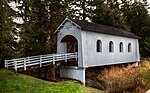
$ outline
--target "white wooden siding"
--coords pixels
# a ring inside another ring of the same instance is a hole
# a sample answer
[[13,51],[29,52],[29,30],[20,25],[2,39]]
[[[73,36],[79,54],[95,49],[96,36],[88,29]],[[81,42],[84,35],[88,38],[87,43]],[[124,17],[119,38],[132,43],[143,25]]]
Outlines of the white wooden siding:
[[[86,67],[98,66],[114,64],[127,63],[131,62],[135,62],[139,61],[139,54],[138,39],[131,38],[118,36],[110,35],[106,34],[98,33],[87,31],[82,31],[82,38],[84,38],[83,41],[82,40],[84,46],[82,47],[83,51],[83,66]],[[102,42],[102,52],[97,52],[96,49],[96,44],[97,40],[101,40]],[[109,52],[109,43],[111,40],[114,44],[114,52]],[[119,49],[119,45],[121,41],[123,44],[123,52],[120,52]],[[132,47],[132,52],[128,52],[128,43],[131,43]]]
[[[78,67],[87,67],[100,66],[114,64],[119,64],[123,63],[136,62],[140,60],[139,48],[138,39],[131,38],[119,36],[112,35],[100,33],[95,32],[85,31],[81,30],[80,28],[75,25],[73,25],[70,21],[66,21],[61,28],[62,29],[59,29],[57,40],[57,53],[65,53],[61,50],[65,50],[63,45],[61,43],[62,38],[66,36],[67,35],[71,35],[75,37],[77,39],[78,43]],[[101,40],[102,44],[102,52],[97,52],[96,45],[97,40]],[[109,52],[109,42],[112,41],[114,45],[114,52]],[[123,52],[120,52],[119,47],[120,42],[124,43],[123,44]],[[132,52],[128,52],[128,43],[131,43],[132,47]],[[70,27],[69,29],[64,28],[69,25]],[[70,26],[71,24],[72,26]]]

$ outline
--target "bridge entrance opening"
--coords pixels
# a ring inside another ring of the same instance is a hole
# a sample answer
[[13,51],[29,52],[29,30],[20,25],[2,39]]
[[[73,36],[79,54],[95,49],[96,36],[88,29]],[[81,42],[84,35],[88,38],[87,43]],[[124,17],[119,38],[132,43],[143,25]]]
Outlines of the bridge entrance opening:
[[[68,35],[64,37],[61,41],[61,44],[62,42],[65,46],[64,47],[64,52],[67,53],[73,53],[78,52],[78,43],[77,39],[73,36],[72,35]],[[66,63],[62,63],[62,65],[67,66],[78,66],[78,63],[76,59],[72,59],[70,60]]]
[[64,37],[61,41],[61,42],[66,44],[66,48],[65,46],[66,49],[66,52],[69,53],[79,52],[78,51],[78,44],[77,40],[74,36],[70,35],[68,35]]

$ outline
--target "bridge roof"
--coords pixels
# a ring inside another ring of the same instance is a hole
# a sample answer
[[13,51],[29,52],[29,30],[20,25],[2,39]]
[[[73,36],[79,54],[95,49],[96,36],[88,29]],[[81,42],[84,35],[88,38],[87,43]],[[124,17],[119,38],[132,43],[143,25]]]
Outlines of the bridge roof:
[[92,22],[88,22],[83,20],[69,19],[72,21],[78,25],[79,25],[81,29],[87,31],[85,30],[89,31],[101,33],[115,35],[128,37],[133,38],[140,38],[138,36],[126,30],[120,28],[116,28],[111,26],[104,25]]
[[139,39],[139,38],[141,38],[136,35],[128,31],[121,28],[117,28],[110,26],[105,25],[92,22],[90,22],[83,20],[78,20],[74,19],[66,18],[63,22],[58,28],[56,31],[59,29],[62,24],[64,24],[67,20],[70,21],[82,30],[87,31],[96,32],[101,33],[114,35],[127,37]]

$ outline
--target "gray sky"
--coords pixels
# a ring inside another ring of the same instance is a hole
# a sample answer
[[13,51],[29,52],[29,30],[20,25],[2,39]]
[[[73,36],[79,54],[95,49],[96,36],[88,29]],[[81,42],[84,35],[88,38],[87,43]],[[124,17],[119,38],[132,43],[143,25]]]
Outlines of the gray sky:
[[[150,0],[147,0],[149,4],[150,4]],[[149,15],[150,13],[150,9],[149,10]],[[148,6],[150,7],[150,5]]]

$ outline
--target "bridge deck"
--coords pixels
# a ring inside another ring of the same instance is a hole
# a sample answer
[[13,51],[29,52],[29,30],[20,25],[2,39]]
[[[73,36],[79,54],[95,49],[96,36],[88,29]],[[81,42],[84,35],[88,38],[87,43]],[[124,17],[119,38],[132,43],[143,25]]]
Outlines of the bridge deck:
[[13,68],[17,71],[18,68],[24,68],[25,71],[27,67],[35,66],[36,65],[40,65],[38,66],[42,67],[42,65],[47,63],[51,63],[55,64],[55,62],[59,61],[63,61],[68,62],[69,59],[76,59],[76,61],[78,57],[78,53],[76,51],[75,53],[71,53],[57,54],[51,54],[41,55],[28,57],[13,59],[9,60],[5,60],[5,68]]

